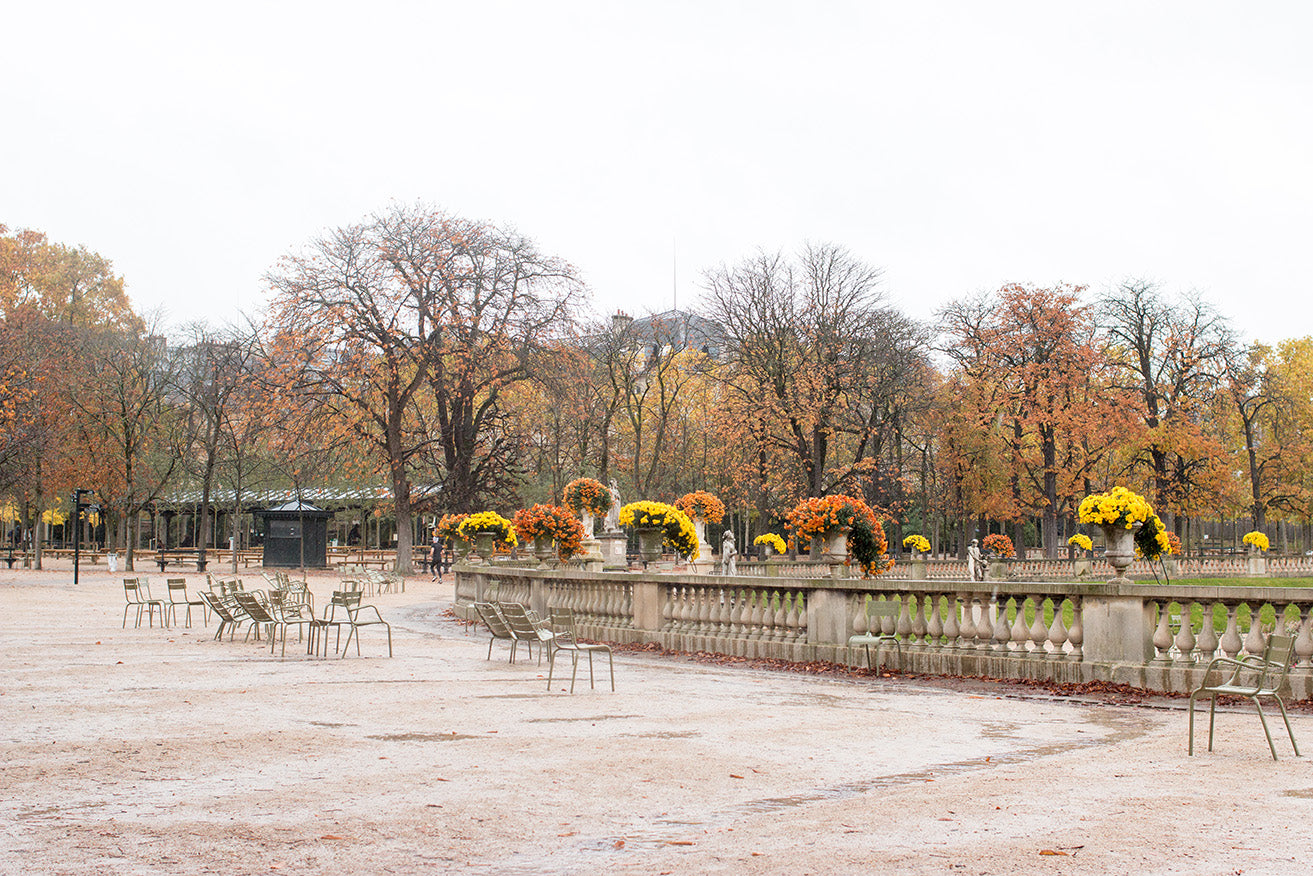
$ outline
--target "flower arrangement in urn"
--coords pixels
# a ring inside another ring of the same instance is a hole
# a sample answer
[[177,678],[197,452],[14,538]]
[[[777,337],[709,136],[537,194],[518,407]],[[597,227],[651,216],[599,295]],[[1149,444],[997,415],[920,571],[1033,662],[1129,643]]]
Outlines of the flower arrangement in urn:
[[1170,556],[1179,556],[1183,554],[1183,547],[1180,537],[1173,532],[1168,531],[1166,535],[1169,547],[1168,552]]
[[563,562],[579,552],[584,534],[583,526],[570,510],[560,506],[545,504],[535,504],[529,508],[518,510],[513,517],[513,526],[518,537],[522,539],[535,540],[539,538],[556,541],[556,552]]
[[612,501],[610,490],[598,480],[581,477],[568,483],[563,492],[563,505],[576,513],[586,513],[598,516],[604,516],[610,508]]
[[458,527],[469,515],[461,513],[459,514],[444,514],[435,528],[435,535],[442,539],[453,540],[459,538],[464,538],[458,532]]
[[1110,492],[1088,495],[1081,502],[1079,508],[1079,522],[1104,526],[1106,531],[1117,528],[1134,531],[1135,554],[1153,560],[1170,551],[1170,545],[1165,528],[1148,501],[1141,496],[1123,486],[1115,486]]
[[1078,550],[1087,552],[1093,550],[1093,543],[1090,537],[1083,533],[1077,533],[1067,540],[1068,544]]
[[981,547],[994,557],[1000,559],[1013,557],[1015,553],[1013,543],[1009,537],[1001,533],[992,533],[984,537]]
[[776,553],[781,555],[785,553],[787,549],[786,543],[782,537],[774,533],[766,533],[756,537],[753,542],[754,545],[768,547]]
[[518,545],[516,534],[511,522],[496,512],[486,511],[469,515],[457,527],[458,536],[472,542],[478,535],[493,535],[495,541],[511,546]]
[[619,511],[619,524],[626,526],[632,526],[640,529],[645,528],[660,529],[663,534],[663,543],[679,553],[691,559],[696,559],[699,552],[696,534],[691,520],[680,509],[668,504],[649,501],[639,501],[624,505]]
[[1255,552],[1266,552],[1270,547],[1270,542],[1267,536],[1261,531],[1252,531],[1245,534],[1242,539],[1242,543],[1250,546]]
[[857,561],[866,576],[871,577],[881,574],[893,566],[893,559],[887,555],[888,545],[884,532],[873,510],[861,499],[839,494],[820,498],[810,497],[803,500],[786,516],[786,523],[794,538],[801,544],[816,538],[821,538],[832,531],[848,529],[847,546],[850,556]]
[[903,540],[902,543],[905,548],[920,554],[925,554],[929,553],[931,546],[929,540],[922,535],[918,534],[907,535]]
[[719,523],[723,520],[725,512],[725,506],[716,496],[708,492],[699,490],[685,495],[675,501],[674,506],[681,511],[691,519],[700,517],[707,522]]

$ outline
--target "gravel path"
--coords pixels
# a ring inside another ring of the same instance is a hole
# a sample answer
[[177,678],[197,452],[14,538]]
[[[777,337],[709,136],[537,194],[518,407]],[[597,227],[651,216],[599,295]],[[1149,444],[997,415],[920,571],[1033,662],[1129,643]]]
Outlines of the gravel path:
[[[0,654],[0,874],[400,873],[453,872],[481,874],[662,873],[1267,874],[1303,872],[1313,848],[1313,768],[1280,737],[1274,765],[1253,712],[1220,712],[1216,751],[1186,758],[1186,716],[1179,700],[1131,706],[1076,702],[981,685],[896,678],[840,679],[631,654],[616,657],[617,692],[607,687],[603,660],[597,689],[545,690],[545,668],[526,660],[510,666],[500,643],[487,662],[487,639],[444,617],[452,589],[423,579],[373,600],[393,624],[396,657],[388,660],[381,630],[367,631],[361,657],[313,659],[300,652],[279,659],[260,644],[212,640],[213,629],[123,629],[120,577],[92,571],[75,591],[69,572],[15,572],[0,572]],[[1313,714],[1292,715],[1296,735],[1313,755]],[[325,575],[310,581],[321,598],[333,585]]]

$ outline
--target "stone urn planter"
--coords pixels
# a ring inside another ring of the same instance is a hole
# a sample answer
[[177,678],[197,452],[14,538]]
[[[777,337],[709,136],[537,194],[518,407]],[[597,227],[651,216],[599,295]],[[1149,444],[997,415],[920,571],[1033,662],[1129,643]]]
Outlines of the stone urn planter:
[[1115,577],[1111,583],[1131,583],[1126,576],[1126,571],[1134,560],[1134,537],[1141,524],[1137,523],[1130,529],[1116,525],[1101,525],[1107,544],[1105,556],[1115,573]]
[[1004,581],[1008,580],[1008,564],[1005,559],[991,556],[987,561],[986,581]]
[[1073,561],[1073,572],[1076,578],[1087,578],[1092,576],[1093,572],[1093,566],[1092,559],[1088,556],[1078,556]]
[[912,580],[928,580],[928,554],[918,551],[913,551],[911,556],[910,567],[910,576]]
[[549,535],[539,535],[534,537],[534,545],[533,549],[534,555],[540,562],[540,567],[544,568],[548,567],[555,551],[554,542],[553,538]]
[[663,537],[663,529],[655,527],[636,528],[638,542],[639,554],[645,564],[656,561],[662,555]]
[[490,563],[494,553],[496,538],[495,534],[490,532],[480,532],[475,534],[475,549],[478,556],[486,563]]
[[764,543],[759,546],[762,560],[767,561],[775,556],[775,551],[772,545]]
[[839,526],[827,530],[824,537],[824,555],[826,560],[831,563],[844,563],[848,557],[847,538],[851,528]]
[[452,542],[452,548],[454,557],[454,561],[459,562],[467,559],[471,551],[471,545],[469,541],[463,538],[457,537],[453,537]]

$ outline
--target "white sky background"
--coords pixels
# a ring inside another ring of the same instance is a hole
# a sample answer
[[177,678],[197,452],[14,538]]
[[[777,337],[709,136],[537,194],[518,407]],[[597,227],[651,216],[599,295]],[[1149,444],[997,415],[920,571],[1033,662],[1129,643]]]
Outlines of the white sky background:
[[672,301],[672,248],[677,249],[679,304],[696,302],[704,269],[767,249],[794,249],[804,240],[840,243],[884,270],[890,302],[924,320],[948,300],[1013,282],[1088,284],[1095,293],[1127,277],[1154,279],[1171,292],[1198,291],[1230,318],[1243,336],[1268,342],[1313,333],[1313,49],[1313,3],[1278,3],[782,3],[738,3],[66,3],[6,4],[0,59],[0,224],[44,230],[53,241],[85,245],[112,259],[138,309],[164,306],[171,322],[234,320],[265,302],[261,277],[279,257],[328,228],[360,220],[394,201],[427,201],[459,214],[514,226],[581,269],[599,312],[665,310]]

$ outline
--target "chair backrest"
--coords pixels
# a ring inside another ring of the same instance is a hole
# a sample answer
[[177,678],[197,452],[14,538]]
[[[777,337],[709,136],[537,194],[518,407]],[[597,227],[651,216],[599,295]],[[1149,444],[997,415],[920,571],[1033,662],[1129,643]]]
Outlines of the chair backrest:
[[138,579],[134,578],[124,578],[123,583],[126,601],[130,604],[136,604],[142,601],[142,597],[139,585]]
[[1262,689],[1275,691],[1280,688],[1287,674],[1294,655],[1295,638],[1291,636],[1273,633],[1269,635],[1263,656],[1264,667],[1257,685]]
[[337,618],[338,609],[344,610],[349,619],[359,610],[362,593],[358,591],[351,591],[333,591],[330,603],[326,610],[326,617],[331,621]]
[[182,578],[171,578],[166,580],[169,598],[172,601],[183,603],[187,602],[186,580]]
[[573,639],[575,622],[572,610],[565,609],[549,608],[550,625],[553,631],[559,635]]
[[255,594],[244,591],[239,591],[233,594],[238,604],[252,620],[258,623],[276,623],[275,619],[266,607]]
[[236,619],[219,597],[213,593],[208,591],[201,591],[201,597],[218,616],[221,620],[231,623],[235,623]]
[[878,631],[876,625],[869,623],[873,620],[878,621],[888,618],[896,622],[901,612],[901,602],[895,599],[882,600],[872,599],[867,602],[866,612],[868,620],[868,628],[874,632]]
[[493,603],[474,603],[475,611],[495,638],[512,638],[513,634],[509,626]]
[[498,607],[514,635],[519,638],[530,639],[538,639],[538,628],[528,614],[524,606],[518,603],[499,603]]

